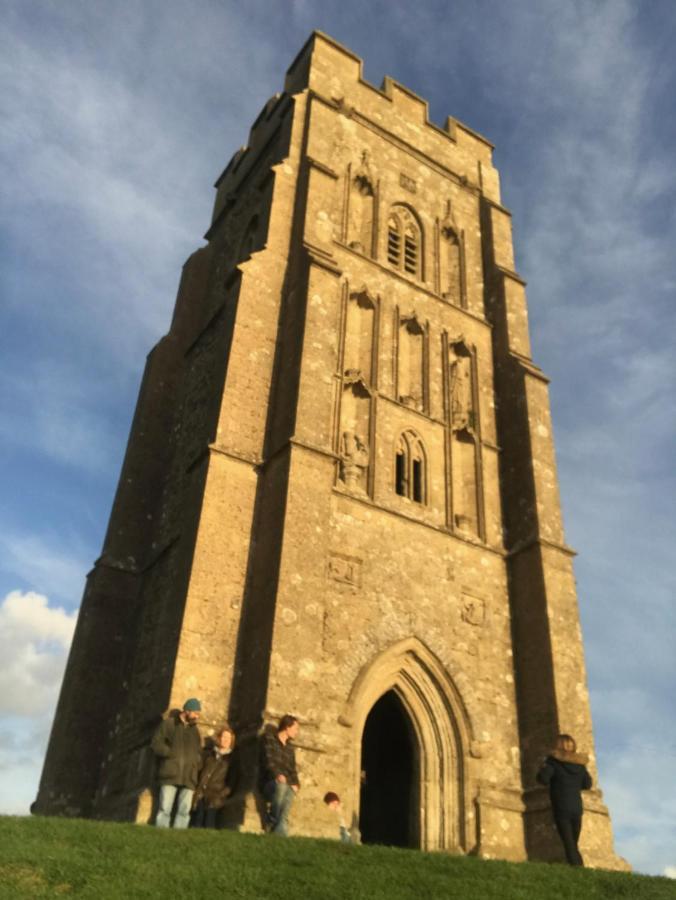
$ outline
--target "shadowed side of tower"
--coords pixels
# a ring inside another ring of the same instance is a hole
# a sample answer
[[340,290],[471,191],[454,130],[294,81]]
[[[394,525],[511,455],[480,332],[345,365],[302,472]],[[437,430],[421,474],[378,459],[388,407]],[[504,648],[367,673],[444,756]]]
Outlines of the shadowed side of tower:
[[[302,790],[291,814],[295,833],[332,836],[335,826],[320,802],[327,789],[339,792],[350,821],[365,823],[364,839],[513,859],[560,857],[545,793],[533,783],[537,766],[559,729],[571,731],[590,752],[593,744],[571,559],[561,523],[546,381],[529,356],[524,284],[514,270],[509,214],[501,205],[490,143],[451,118],[442,129],[429,122],[426,102],[388,78],[379,90],[363,80],[360,59],[323,34],[314,33],[288,71],[284,93],[270,100],[252,127],[248,147],[238,152],[220,177],[208,243],[186,263],[171,329],[149,357],[104,550],[89,579],[48,751],[37,811],[146,820],[154,770],[148,743],[162,712],[192,695],[202,698],[207,729],[228,717],[237,731],[245,759],[246,783],[227,811],[232,824],[259,830],[260,799],[255,790],[256,735],[262,725],[289,711],[298,716]],[[597,791],[589,801],[582,849],[590,864],[617,866],[607,812]],[[390,740],[392,753],[392,828],[381,808],[387,791],[380,759]]]

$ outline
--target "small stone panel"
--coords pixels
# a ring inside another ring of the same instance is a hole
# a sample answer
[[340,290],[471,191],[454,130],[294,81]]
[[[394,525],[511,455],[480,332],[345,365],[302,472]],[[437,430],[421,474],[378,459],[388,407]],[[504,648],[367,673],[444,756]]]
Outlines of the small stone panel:
[[358,588],[361,586],[362,559],[355,557],[338,553],[331,553],[328,559],[327,568],[327,574],[328,578],[339,583]]

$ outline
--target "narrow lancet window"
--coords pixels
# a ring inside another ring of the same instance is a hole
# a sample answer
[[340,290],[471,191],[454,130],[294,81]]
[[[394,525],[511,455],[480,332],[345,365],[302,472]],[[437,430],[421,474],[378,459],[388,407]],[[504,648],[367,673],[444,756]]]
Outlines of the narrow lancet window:
[[415,502],[422,503],[423,501],[423,480],[422,461],[419,459],[413,459],[412,464],[413,483],[412,498]]
[[426,504],[426,459],[424,449],[420,439],[413,431],[406,431],[400,436],[395,453],[395,493],[419,504]]
[[407,493],[406,480],[406,457],[403,450],[399,450],[396,455],[395,460],[395,489],[397,494],[405,497]]

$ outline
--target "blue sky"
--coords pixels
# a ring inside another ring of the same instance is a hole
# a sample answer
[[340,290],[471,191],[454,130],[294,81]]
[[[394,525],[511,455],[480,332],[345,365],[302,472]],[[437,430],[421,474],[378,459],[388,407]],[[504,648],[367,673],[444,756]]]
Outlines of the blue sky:
[[0,31],[2,200],[0,206],[0,655],[0,811],[25,812],[34,796],[59,682],[86,573],[100,550],[146,353],[168,327],[181,266],[208,226],[215,180],[269,96],[282,89],[285,70],[314,27],[325,31],[365,59],[365,77],[378,84],[387,73],[429,100],[433,121],[452,115],[495,142],[504,204],[513,211],[517,267],[527,282],[534,359],[552,379],[551,397],[567,539],[579,552],[576,569],[602,789],[614,820],[617,848],[640,871],[676,875],[676,784],[674,502],[676,223],[676,63],[676,5],[668,0],[467,0],[406,4],[291,0],[114,2],[6,0]]

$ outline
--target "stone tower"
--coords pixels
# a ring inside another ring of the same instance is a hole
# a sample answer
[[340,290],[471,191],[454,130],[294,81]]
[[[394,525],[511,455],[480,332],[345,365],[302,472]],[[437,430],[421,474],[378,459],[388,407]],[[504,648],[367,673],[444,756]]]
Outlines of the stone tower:
[[[302,723],[297,753],[303,788],[292,814],[294,833],[334,835],[335,823],[323,818],[322,794],[335,789],[366,840],[512,859],[559,858],[546,793],[533,782],[538,764],[559,731],[571,732],[595,760],[571,549],[563,534],[548,402],[547,378],[531,360],[524,283],[514,269],[510,213],[502,206],[490,142],[450,117],[442,129],[429,121],[426,102],[387,77],[379,90],[363,80],[360,59],[325,35],[314,33],[289,69],[284,92],[268,102],[220,178],[207,242],[185,264],[171,328],[149,356],[103,551],[88,580],[36,803],[37,812],[147,820],[152,771],[148,742],[163,712],[192,695],[201,697],[207,726],[227,719],[235,726],[248,768],[248,786],[229,811],[236,825],[260,828],[253,789],[257,733],[263,724],[292,711]],[[607,810],[597,789],[587,796],[582,848],[589,864],[618,867]]]

